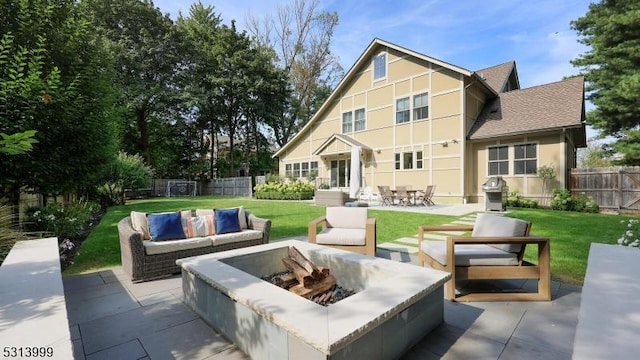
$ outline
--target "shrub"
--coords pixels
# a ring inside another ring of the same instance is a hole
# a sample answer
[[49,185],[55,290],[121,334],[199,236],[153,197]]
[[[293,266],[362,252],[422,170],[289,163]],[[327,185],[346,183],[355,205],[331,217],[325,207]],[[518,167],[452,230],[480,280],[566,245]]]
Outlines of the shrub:
[[506,206],[512,207],[525,208],[538,208],[538,203],[537,201],[521,197],[517,191],[513,191],[509,193],[509,194],[506,200]]
[[551,208],[555,210],[570,211],[584,212],[599,213],[599,205],[594,200],[583,193],[578,196],[573,196],[570,190],[566,189],[555,189],[553,193],[553,197],[551,201]]
[[145,164],[143,158],[138,155],[130,155],[120,151],[115,161],[110,166],[105,175],[105,183],[97,189],[99,197],[103,205],[108,206],[125,203],[125,189],[135,189],[147,187],[151,180],[153,175],[153,169]]
[[627,221],[623,220],[620,223],[625,224],[626,222],[626,226],[625,230],[621,236],[617,241],[620,245],[639,248],[640,246],[640,230],[638,226],[640,222],[638,219],[631,219]]
[[83,202],[74,202],[65,204],[59,203],[51,203],[43,207],[34,207],[27,209],[28,220],[35,231],[45,231],[51,233],[56,236],[61,240],[67,238],[72,238],[80,236],[94,215],[98,213],[100,209],[100,205],[93,202],[81,201]]
[[315,189],[311,184],[297,180],[289,183],[279,182],[269,182],[265,184],[259,184],[254,187],[256,199],[294,200],[305,200],[312,199]]

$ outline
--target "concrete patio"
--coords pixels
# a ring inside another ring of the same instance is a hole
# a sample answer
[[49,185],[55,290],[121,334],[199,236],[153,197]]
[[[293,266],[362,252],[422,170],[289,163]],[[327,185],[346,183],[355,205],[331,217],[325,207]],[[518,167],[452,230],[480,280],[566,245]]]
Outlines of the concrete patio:
[[[181,277],[177,276],[160,280],[136,284],[130,282],[119,267],[95,273],[63,277],[64,288],[75,359],[247,359],[245,355],[234,345],[213,330],[182,303]],[[445,322],[408,352],[402,359],[571,359],[581,295],[581,287],[554,282],[552,302],[532,302],[460,303],[445,301]],[[417,263],[415,255],[405,252],[395,252],[378,248],[377,256],[397,261]],[[527,282],[515,286],[529,287]]]

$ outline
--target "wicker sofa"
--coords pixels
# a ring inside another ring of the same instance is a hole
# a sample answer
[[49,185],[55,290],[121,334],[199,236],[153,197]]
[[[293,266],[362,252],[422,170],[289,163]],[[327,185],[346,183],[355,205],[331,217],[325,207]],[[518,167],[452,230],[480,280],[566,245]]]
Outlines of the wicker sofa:
[[[176,244],[173,249],[154,245],[152,241],[144,240],[143,233],[135,229],[130,216],[123,218],[118,224],[122,265],[123,269],[133,282],[146,281],[178,273],[182,270],[176,263],[177,259],[268,243],[271,225],[271,220],[257,217],[245,210],[246,222],[246,228],[237,233],[214,235],[204,238],[200,238],[158,243],[164,245]],[[256,235],[256,231],[262,233]]]

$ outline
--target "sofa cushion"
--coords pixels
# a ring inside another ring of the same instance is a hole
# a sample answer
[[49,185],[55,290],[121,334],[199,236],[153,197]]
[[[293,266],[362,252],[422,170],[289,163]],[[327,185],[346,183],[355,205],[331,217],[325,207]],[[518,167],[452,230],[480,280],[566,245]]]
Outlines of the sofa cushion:
[[261,231],[249,229],[245,229],[238,232],[222,234],[217,234],[211,238],[214,246],[226,244],[236,242],[240,242],[244,241],[261,239],[263,237],[263,233]]
[[238,209],[238,218],[241,230],[242,229],[248,229],[247,213],[246,212],[243,206],[239,206],[241,207],[228,208],[224,209],[196,209],[196,214],[197,216],[204,215],[214,215],[215,210],[221,210]]
[[195,212],[196,216],[210,215],[213,216],[214,214],[214,209],[196,209]]
[[184,239],[185,235],[182,226],[181,216],[179,212],[175,212],[171,213],[148,214],[149,229],[152,241],[160,241]]
[[316,244],[333,245],[365,245],[366,239],[366,229],[334,228],[326,228],[316,235]]
[[[472,237],[519,237],[526,236],[528,222],[521,220],[493,214],[479,213],[477,215],[472,234]],[[501,250],[514,253],[518,253],[522,248],[522,244],[491,244],[489,245]]]
[[215,224],[213,215],[205,215],[203,216],[199,216],[191,217],[187,219],[187,229],[185,233],[187,238],[202,237],[215,235]]
[[150,240],[151,236],[149,231],[149,227],[147,218],[147,214],[143,212],[131,211],[130,216],[132,226],[135,231],[141,233],[143,240]]
[[[489,245],[481,244],[465,244],[463,245],[455,245],[455,262],[456,266],[496,265],[518,265],[517,254],[501,250]],[[443,265],[447,265],[446,256],[446,241],[422,241],[421,245],[421,250]]]
[[152,241],[142,241],[147,255],[153,255],[191,249],[205,247],[212,245],[212,239],[209,237],[203,237],[201,238],[193,238],[178,240],[172,240],[156,242]]
[[365,229],[368,216],[368,209],[360,207],[326,207],[326,219],[329,227],[338,228],[346,228]]
[[216,209],[214,213],[215,214],[216,230],[218,234],[222,234],[229,233],[239,232],[241,229],[238,216],[239,210],[237,207],[232,209]]

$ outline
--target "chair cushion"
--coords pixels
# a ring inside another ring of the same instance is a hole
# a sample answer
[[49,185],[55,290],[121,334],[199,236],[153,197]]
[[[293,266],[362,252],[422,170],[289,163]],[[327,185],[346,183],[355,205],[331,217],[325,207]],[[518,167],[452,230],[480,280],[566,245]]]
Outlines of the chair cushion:
[[366,229],[331,228],[327,228],[316,235],[316,243],[326,245],[354,245],[361,246],[365,245],[366,237]]
[[[462,245],[455,245],[455,266],[498,265],[505,266],[518,264],[517,254],[498,249],[490,245],[480,244],[466,244]],[[420,245],[422,251],[444,266],[446,266],[446,241],[433,241],[425,240]]]
[[[528,223],[522,220],[506,217],[499,215],[483,213],[479,213],[477,216],[472,234],[472,237],[503,237],[526,236]],[[489,244],[498,249],[509,252],[516,253],[520,252],[523,244]]]
[[263,233],[261,231],[250,229],[246,229],[238,232],[222,234],[217,234],[211,238],[214,246],[236,242],[240,242],[244,241],[261,239],[263,237]]
[[148,214],[149,229],[152,241],[160,241],[184,239],[185,235],[183,230],[181,216],[180,212],[174,212],[170,213]]
[[146,251],[147,255],[153,255],[191,249],[204,247],[212,245],[212,239],[208,237],[204,237],[200,238],[193,238],[178,240],[172,240],[156,242],[150,241],[143,241],[143,244]]
[[326,218],[328,227],[337,228],[364,229],[365,230],[368,216],[368,209],[364,207],[326,207]]

